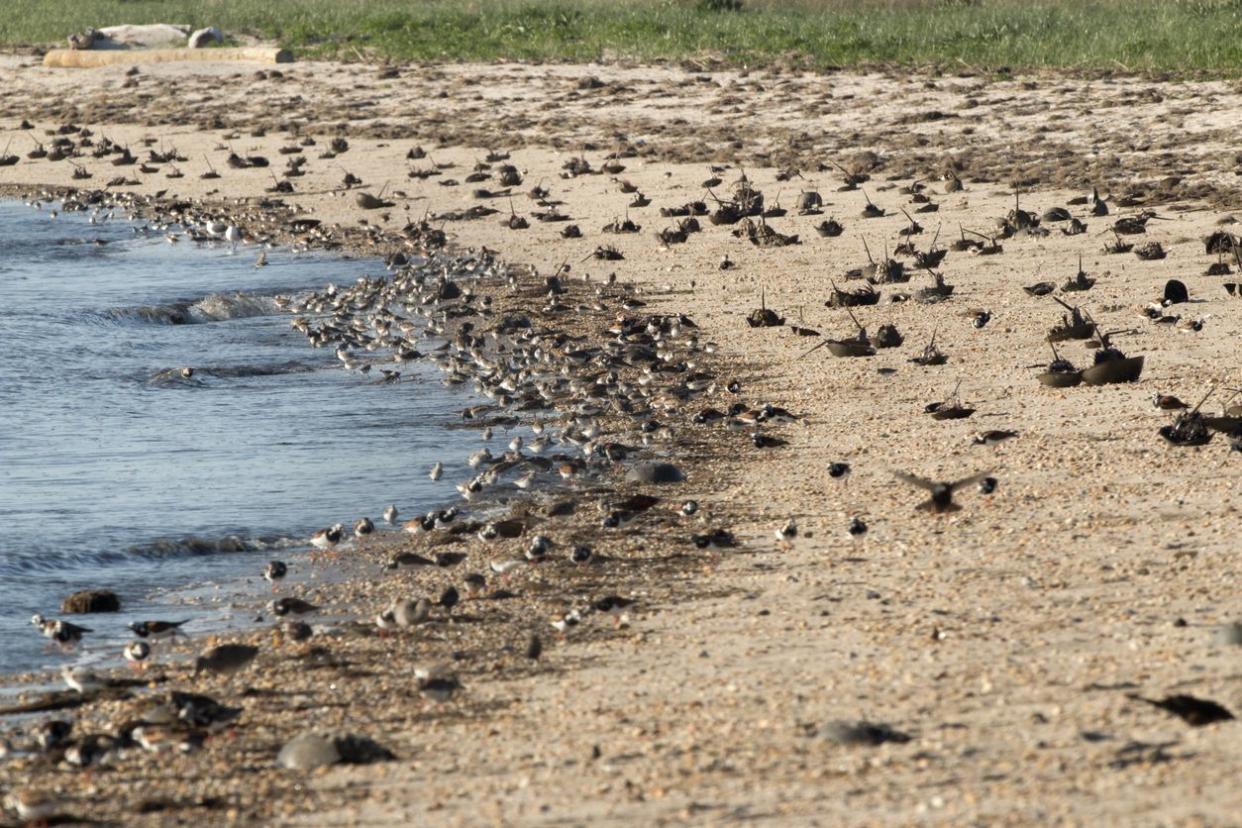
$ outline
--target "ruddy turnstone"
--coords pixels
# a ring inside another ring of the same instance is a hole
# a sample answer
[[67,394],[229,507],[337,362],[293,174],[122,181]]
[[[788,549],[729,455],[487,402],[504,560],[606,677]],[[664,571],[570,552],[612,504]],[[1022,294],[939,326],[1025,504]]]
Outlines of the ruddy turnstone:
[[238,644],[223,644],[209,649],[195,659],[193,675],[197,676],[203,673],[208,673],[228,676],[240,671],[252,662],[258,654],[258,648],[252,645]]
[[134,669],[139,669],[145,667],[145,663],[151,653],[150,645],[139,639],[138,641],[133,641],[126,645],[123,652],[126,660]]
[[365,537],[373,533],[375,528],[372,520],[368,517],[362,517],[355,523],[353,528],[354,536],[360,539]]
[[287,566],[283,561],[273,560],[268,562],[263,573],[263,578],[272,584],[272,588],[275,589],[276,583],[286,577],[288,572]]
[[46,751],[64,744],[68,739],[72,731],[73,724],[70,720],[52,719],[41,723],[34,728],[34,740],[41,750]]
[[320,530],[313,535],[310,540],[311,545],[319,549],[330,549],[336,546],[341,540],[344,534],[344,527],[340,522],[330,527]]
[[302,642],[310,639],[313,635],[313,628],[305,622],[300,620],[292,620],[284,622],[281,628],[281,633],[284,638],[290,641],[297,642]]
[[444,609],[447,615],[451,615],[452,609],[459,601],[459,593],[455,586],[450,585],[443,590],[437,602],[438,606]]
[[80,641],[85,633],[93,632],[92,628],[86,628],[61,620],[44,618],[42,615],[36,614],[31,619],[33,625],[37,628],[43,636],[63,645],[71,645]]
[[1163,410],[1175,410],[1188,409],[1190,406],[1175,396],[1155,393],[1152,398],[1154,407]]
[[541,562],[546,559],[548,553],[553,543],[546,536],[540,535],[535,535],[532,539],[525,552],[525,558],[533,563]]
[[734,548],[738,545],[732,531],[724,529],[717,529],[706,533],[692,535],[691,539],[696,548],[714,550]]
[[793,542],[796,538],[798,534],[798,528],[795,519],[791,517],[779,528],[774,533],[780,549],[788,550],[792,548]]
[[141,639],[159,640],[173,637],[180,633],[180,629],[188,620],[174,622],[168,621],[149,620],[129,623],[128,628]]
[[268,605],[269,612],[278,617],[283,617],[290,614],[301,615],[317,611],[319,607],[297,597],[290,596],[272,600]]
[[584,544],[578,544],[573,549],[570,558],[573,563],[578,564],[585,564],[591,561],[593,556],[592,548]]
[[953,501],[953,494],[964,487],[983,480],[989,475],[985,472],[950,482],[943,482],[933,481],[903,472],[893,472],[897,478],[917,487],[930,491],[929,499],[919,504],[916,508],[937,513],[957,512],[961,507]]
[[868,525],[858,516],[853,516],[850,521],[847,530],[850,535],[854,537],[860,537],[868,531]]

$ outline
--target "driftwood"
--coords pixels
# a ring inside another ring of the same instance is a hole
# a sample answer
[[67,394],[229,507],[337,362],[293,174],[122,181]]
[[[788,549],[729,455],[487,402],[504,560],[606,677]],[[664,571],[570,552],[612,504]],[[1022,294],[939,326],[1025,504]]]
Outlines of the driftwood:
[[273,47],[245,47],[241,48],[216,48],[198,49],[182,48],[139,50],[135,49],[91,50],[54,49],[44,54],[43,67],[60,68],[92,68],[105,66],[188,61],[218,61],[272,63],[293,63],[293,54],[287,50]]

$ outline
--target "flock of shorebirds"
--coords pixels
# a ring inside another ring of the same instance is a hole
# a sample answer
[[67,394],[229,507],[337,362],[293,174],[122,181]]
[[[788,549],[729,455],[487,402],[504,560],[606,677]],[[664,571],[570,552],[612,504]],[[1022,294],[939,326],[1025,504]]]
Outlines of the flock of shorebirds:
[[[497,453],[486,447],[468,457],[469,477],[453,484],[467,506],[437,509],[401,522],[395,504],[384,509],[383,521],[412,535],[481,541],[488,549],[520,550],[520,554],[494,557],[429,595],[415,595],[378,608],[373,622],[381,636],[417,626],[523,570],[557,558],[580,567],[602,560],[590,543],[556,536],[555,519],[579,512],[589,482],[599,503],[603,533],[630,525],[661,508],[684,522],[683,541],[705,551],[732,548],[740,542],[729,529],[714,525],[697,502],[648,493],[685,480],[677,464],[649,459],[672,441],[682,417],[697,426],[723,425],[742,434],[758,450],[787,444],[772,427],[801,417],[772,404],[745,404],[738,384],[720,380],[711,364],[716,349],[688,315],[651,313],[636,293],[613,280],[571,282],[568,264],[549,275],[501,264],[486,252],[412,263],[401,253],[389,260],[389,275],[277,300],[313,348],[332,348],[343,368],[389,384],[402,382],[401,365],[424,358],[437,364],[448,386],[470,385],[490,401],[463,411],[489,441],[495,429],[529,429]],[[911,213],[894,250],[847,273],[864,287],[832,290],[828,306],[846,309],[879,302],[879,286],[898,286],[890,300],[938,304],[953,295],[940,267],[949,252],[998,256],[1003,240],[1017,236],[1078,235],[1086,224],[1061,207],[1036,215],[1017,204],[986,233],[963,234],[947,248],[916,243],[925,231]],[[191,751],[211,728],[234,724],[241,710],[174,690],[154,717],[110,738],[46,735],[68,763],[84,767],[131,743],[157,753],[171,746]],[[700,217],[761,248],[799,243],[768,224],[788,211],[769,204],[745,173],[717,198],[724,168],[713,168],[705,199],[660,210],[672,223],[655,235],[660,246],[676,246],[701,229]],[[1083,308],[1062,302],[1069,313],[1049,333],[1049,341],[1091,340],[1094,365],[1080,370],[1056,353],[1039,380],[1053,387],[1133,381],[1142,371],[1142,357],[1126,357]],[[1155,405],[1178,416],[1160,435],[1175,445],[1203,445],[1215,430],[1230,435],[1234,449],[1242,449],[1242,411],[1232,409],[1210,418],[1170,395],[1156,394]],[[238,224],[201,209],[147,225],[168,234],[235,246],[253,238]],[[999,483],[988,471],[944,482],[895,471],[896,478],[927,493],[918,508],[940,515],[960,510],[956,497],[970,486],[989,496]],[[554,495],[540,516],[521,509],[504,517],[475,516],[470,510],[510,487],[520,492],[544,487]],[[588,599],[550,620],[559,634],[599,613],[622,623],[634,599],[610,593]],[[860,324],[856,335],[821,341],[835,357],[866,357],[903,341],[892,325],[871,336]],[[249,645],[226,643],[197,657],[194,673],[232,674],[250,664],[260,651]],[[125,659],[139,666],[152,657],[151,641],[177,635],[183,622],[151,620],[130,625],[136,639],[124,648]],[[320,608],[290,595],[267,605],[289,639],[304,642],[315,630],[299,618]],[[386,568],[436,573],[455,570],[470,559],[466,553],[396,553]],[[1233,717],[1211,701],[1175,696],[1152,702],[1196,725]],[[338,522],[315,533],[309,545],[329,553],[378,531],[365,516],[349,528]],[[447,700],[461,687],[451,670],[438,666],[417,672],[418,688],[430,699]],[[93,630],[67,621],[34,616],[35,628],[59,645],[72,646]],[[1156,215],[1145,211],[1114,222],[1116,254],[1130,251],[1121,237],[1141,234]],[[1169,309],[1186,298],[1172,283],[1147,314],[1154,324],[1181,324]],[[925,408],[933,419],[964,419],[974,412],[954,394]],[[917,215],[938,210],[928,187],[916,181],[901,189]],[[88,693],[109,683],[89,671],[66,669],[64,678],[75,692]],[[569,221],[542,184],[529,193],[545,220]],[[1238,258],[1242,243],[1223,231],[1208,241],[1208,250]],[[786,321],[764,304],[746,319],[754,327],[783,327]],[[1093,220],[1110,215],[1109,204],[1096,193],[1079,201]],[[431,249],[436,216],[404,230]],[[789,548],[799,536],[792,517],[772,533],[780,548]],[[65,209],[104,209],[107,199],[100,194],[70,198]],[[798,214],[821,214],[824,200],[815,191],[801,193]],[[912,363],[937,366],[947,359],[933,340]],[[990,446],[1019,436],[1014,430],[980,432],[974,442]],[[285,562],[271,560],[262,574],[274,587],[290,572]],[[1062,288],[1063,294],[1087,291],[1095,282],[1081,271]],[[740,400],[723,410],[698,402],[722,391]],[[827,466],[828,478],[845,482],[852,466],[843,459]],[[598,338],[571,328],[571,320],[602,320]],[[639,232],[628,216],[603,228],[606,233]],[[861,189],[868,176],[845,170],[844,190]],[[361,192],[357,203],[364,211],[393,205]],[[531,632],[525,655],[537,659],[544,648],[538,632]],[[831,217],[816,228],[824,236],[840,235],[844,228]],[[932,285],[908,293],[903,286],[921,271]],[[508,163],[497,172],[508,188],[521,182]],[[602,244],[593,255],[604,262],[618,257],[616,249]],[[1043,283],[1025,288],[1033,296],[1048,296],[1057,286]],[[887,215],[867,196],[863,219]],[[868,530],[857,515],[847,529],[855,537]],[[629,490],[601,484],[621,472]],[[986,327],[990,313],[972,311],[974,326]],[[440,481],[447,467],[437,462],[428,475]],[[818,331],[793,326],[797,335],[819,337]],[[1156,257],[1161,251],[1145,244],[1139,255]],[[944,189],[961,189],[961,182],[950,175]],[[594,173],[583,158],[574,174]],[[523,227],[512,209],[507,227]],[[624,170],[612,156],[604,170]]]

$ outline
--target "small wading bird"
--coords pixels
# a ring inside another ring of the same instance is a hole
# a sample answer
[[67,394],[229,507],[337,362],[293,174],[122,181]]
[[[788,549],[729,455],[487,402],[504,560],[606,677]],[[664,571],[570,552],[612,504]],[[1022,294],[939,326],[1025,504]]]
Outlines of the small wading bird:
[[943,482],[933,481],[903,472],[893,472],[897,478],[917,487],[927,490],[931,493],[929,499],[919,504],[916,508],[937,513],[946,513],[958,511],[961,507],[953,501],[953,494],[962,488],[978,482],[988,477],[988,472],[978,474],[952,482]]

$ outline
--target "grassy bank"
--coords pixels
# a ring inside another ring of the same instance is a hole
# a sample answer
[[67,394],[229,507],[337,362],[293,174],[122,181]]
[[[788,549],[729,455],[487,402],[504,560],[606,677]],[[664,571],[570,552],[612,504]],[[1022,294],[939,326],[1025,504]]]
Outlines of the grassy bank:
[[761,64],[793,58],[812,67],[887,62],[918,64],[1190,71],[1242,75],[1242,0],[887,0],[744,0],[742,10],[722,10],[729,0],[312,0],[10,0],[0,25],[0,45],[61,44],[70,32],[118,23],[169,22],[220,26],[227,32],[244,32],[276,40],[300,53],[353,58],[483,60],[499,58],[550,60],[595,60],[603,58],[672,59],[707,55],[736,64]]

